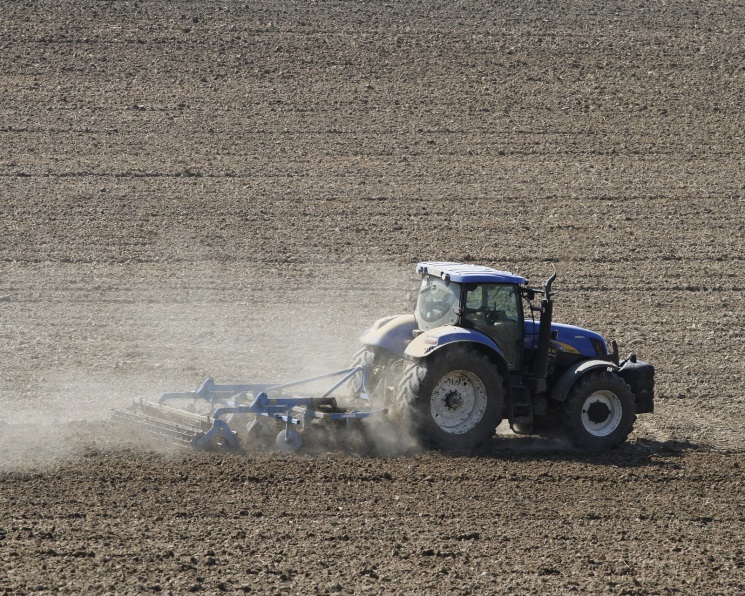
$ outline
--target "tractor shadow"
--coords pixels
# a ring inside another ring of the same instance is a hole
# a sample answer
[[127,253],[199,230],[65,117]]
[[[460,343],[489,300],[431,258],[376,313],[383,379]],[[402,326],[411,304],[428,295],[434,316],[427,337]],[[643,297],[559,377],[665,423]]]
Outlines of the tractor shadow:
[[613,449],[597,452],[589,452],[573,446],[566,438],[559,436],[543,436],[498,434],[484,446],[468,455],[484,459],[497,459],[507,461],[554,461],[577,462],[616,467],[640,467],[660,465],[660,460],[683,458],[688,452],[706,449],[706,447],[684,440],[673,440],[659,441],[641,438],[627,442]]

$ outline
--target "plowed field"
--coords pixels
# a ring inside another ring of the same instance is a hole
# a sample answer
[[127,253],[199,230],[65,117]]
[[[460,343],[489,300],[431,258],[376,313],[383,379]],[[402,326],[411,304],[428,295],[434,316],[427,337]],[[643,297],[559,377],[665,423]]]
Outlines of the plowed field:
[[[745,10],[735,3],[477,2],[143,2],[4,2],[0,12],[0,591],[77,593],[223,591],[311,593],[742,593],[745,589],[745,438],[743,339],[745,335]],[[627,445],[602,455],[579,454],[557,441],[501,434],[474,456],[419,452],[383,458],[335,450],[308,455],[191,453],[157,448],[112,434],[107,413],[135,397],[193,388],[209,375],[226,382],[289,380],[346,366],[361,332],[378,317],[408,311],[414,262],[430,258],[481,263],[528,276],[535,285],[557,271],[556,319],[594,329],[658,367],[656,412],[641,416]]]

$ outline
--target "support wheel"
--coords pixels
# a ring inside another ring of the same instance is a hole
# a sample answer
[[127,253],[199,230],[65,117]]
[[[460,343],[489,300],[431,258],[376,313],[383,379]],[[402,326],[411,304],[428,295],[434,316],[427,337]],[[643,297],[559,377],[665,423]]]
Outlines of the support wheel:
[[396,401],[396,406],[407,410],[414,428],[421,440],[430,447],[450,451],[471,450],[482,444],[492,436],[501,419],[503,404],[503,383],[495,365],[483,354],[472,348],[456,346],[436,353],[431,357],[412,364],[404,375]]
[[302,446],[302,438],[300,434],[293,429],[284,429],[279,432],[276,438],[275,443],[278,450],[284,452],[295,452]]
[[636,417],[636,407],[633,394],[628,384],[616,374],[605,370],[590,372],[581,377],[572,388],[563,405],[561,413],[561,421],[572,441],[579,447],[593,451],[605,450],[616,446],[624,442],[632,430]]

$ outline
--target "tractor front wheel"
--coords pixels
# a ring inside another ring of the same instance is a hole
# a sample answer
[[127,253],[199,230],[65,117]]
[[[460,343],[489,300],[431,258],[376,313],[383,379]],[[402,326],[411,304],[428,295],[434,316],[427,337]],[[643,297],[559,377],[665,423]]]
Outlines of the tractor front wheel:
[[636,409],[634,397],[629,385],[617,375],[608,371],[594,371],[588,373],[579,379],[572,388],[561,410],[561,421],[572,441],[579,447],[594,451],[602,450],[614,447],[624,442],[632,430],[636,417],[635,413]]
[[396,400],[396,407],[404,410],[420,440],[430,447],[451,451],[469,450],[478,447],[492,436],[501,419],[503,404],[503,382],[494,364],[484,355],[475,349],[467,347],[455,347],[435,353],[432,357],[412,363],[404,374]]

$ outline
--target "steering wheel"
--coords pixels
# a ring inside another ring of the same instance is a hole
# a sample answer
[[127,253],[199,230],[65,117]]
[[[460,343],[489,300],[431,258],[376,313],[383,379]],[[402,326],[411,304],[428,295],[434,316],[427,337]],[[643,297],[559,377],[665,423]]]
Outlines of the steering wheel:
[[486,316],[486,320],[489,325],[495,325],[502,322],[506,320],[507,318],[505,311],[501,310],[493,309],[488,309]]

